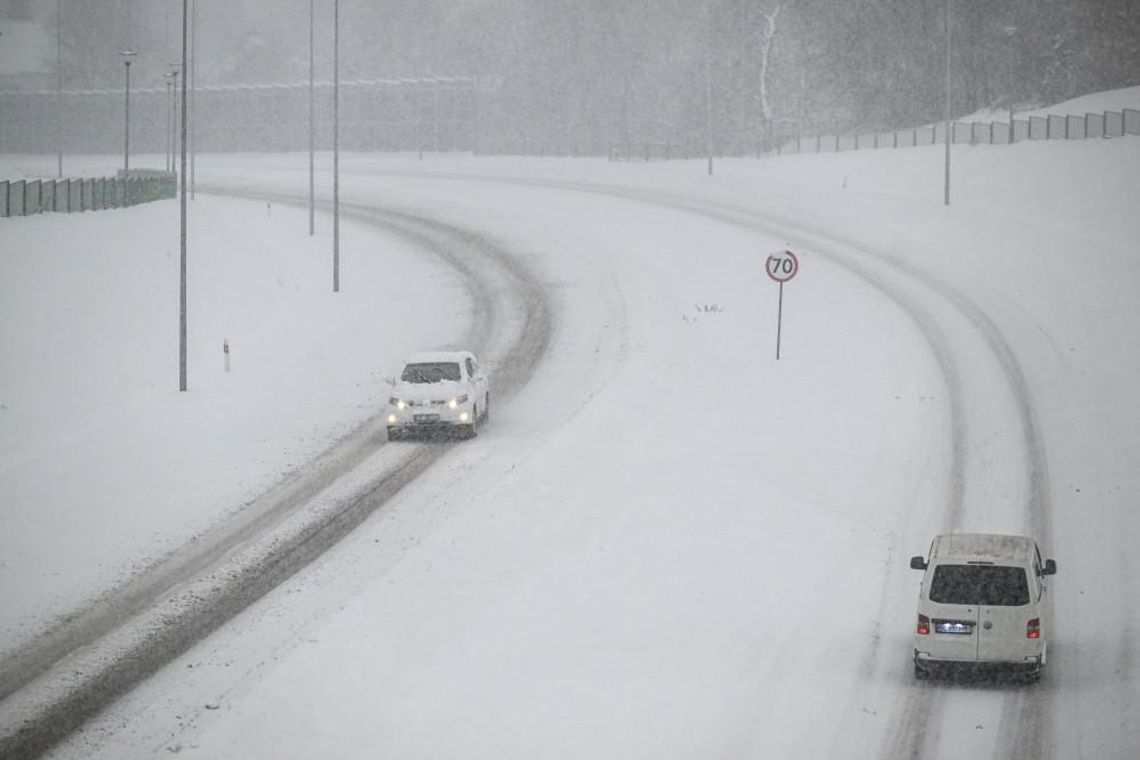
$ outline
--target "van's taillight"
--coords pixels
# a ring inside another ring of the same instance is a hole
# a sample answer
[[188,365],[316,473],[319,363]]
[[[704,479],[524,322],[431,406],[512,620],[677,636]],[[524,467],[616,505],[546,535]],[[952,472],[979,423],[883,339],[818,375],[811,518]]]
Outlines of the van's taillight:
[[922,635],[928,635],[930,632],[930,620],[926,615],[918,614],[916,633]]
[[1038,617],[1027,621],[1026,636],[1029,639],[1039,639],[1041,634],[1040,629],[1040,621]]

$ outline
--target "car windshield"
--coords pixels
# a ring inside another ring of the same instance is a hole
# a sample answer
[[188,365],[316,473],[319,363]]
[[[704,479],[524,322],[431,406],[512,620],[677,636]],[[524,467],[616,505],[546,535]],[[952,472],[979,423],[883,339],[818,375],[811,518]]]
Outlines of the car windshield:
[[461,377],[459,364],[454,362],[434,362],[432,363],[421,363],[407,364],[401,376],[401,381],[415,383],[437,383],[443,381],[459,381]]
[[988,565],[945,564],[936,566],[928,597],[933,602],[951,604],[970,604],[1000,606],[1021,606],[1029,603],[1029,591],[1025,569],[1019,567]]

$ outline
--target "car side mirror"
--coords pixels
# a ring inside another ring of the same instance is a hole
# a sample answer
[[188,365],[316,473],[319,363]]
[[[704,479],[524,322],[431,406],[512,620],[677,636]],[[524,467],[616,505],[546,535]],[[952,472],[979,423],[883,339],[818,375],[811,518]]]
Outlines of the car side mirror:
[[394,376],[389,376],[384,379],[384,380],[388,385],[393,386],[397,383]]
[[1056,562],[1052,559],[1046,559],[1042,575],[1052,575],[1056,574],[1057,570]]
[[923,570],[927,569],[928,564],[922,556],[915,556],[910,559],[910,569]]

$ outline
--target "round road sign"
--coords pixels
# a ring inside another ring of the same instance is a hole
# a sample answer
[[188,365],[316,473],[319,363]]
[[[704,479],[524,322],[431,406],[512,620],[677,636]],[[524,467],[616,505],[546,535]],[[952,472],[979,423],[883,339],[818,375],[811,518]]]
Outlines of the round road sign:
[[774,280],[782,283],[791,280],[798,271],[798,258],[790,251],[784,250],[771,254],[768,258],[766,264],[766,270],[769,277]]

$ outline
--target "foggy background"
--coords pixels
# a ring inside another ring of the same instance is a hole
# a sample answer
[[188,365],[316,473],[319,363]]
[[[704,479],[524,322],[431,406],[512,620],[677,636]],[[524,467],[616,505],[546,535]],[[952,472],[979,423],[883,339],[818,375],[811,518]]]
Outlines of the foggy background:
[[[704,143],[708,120],[718,154],[748,153],[767,137],[901,128],[942,119],[945,106],[946,0],[463,0],[340,0],[340,81],[472,77],[478,124],[472,126],[487,142],[545,141],[589,154],[610,143],[655,140],[680,144]],[[1080,94],[1140,83],[1140,3],[1129,0],[952,0],[952,116],[957,117],[983,109],[1057,102]],[[56,90],[56,11],[60,7],[61,83],[64,90],[123,90],[122,48],[137,51],[132,68],[132,87],[162,89],[172,62],[180,60],[182,0],[0,0],[0,48],[6,48],[2,90]],[[199,0],[192,2],[195,85],[306,84],[309,76],[310,0]],[[333,0],[315,0],[315,68],[318,81],[332,80]],[[198,119],[204,146],[220,125]],[[16,46],[25,51],[20,65],[11,61]],[[29,61],[27,38],[39,40]]]

